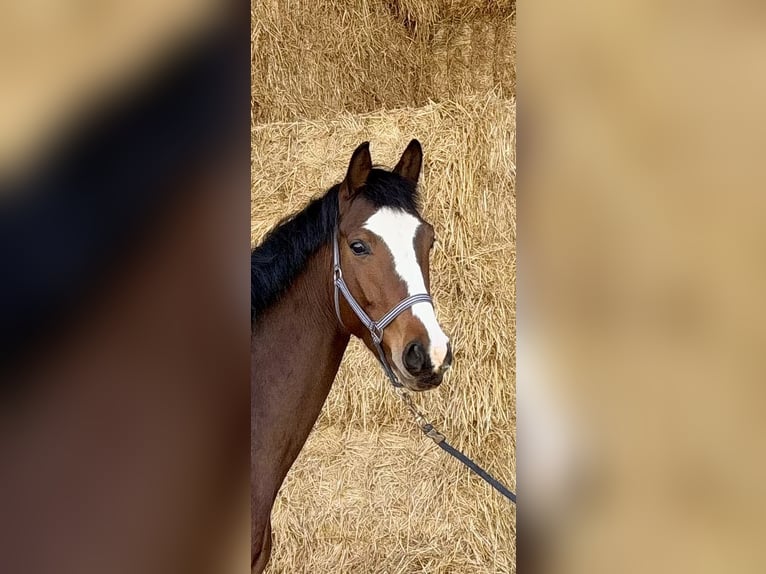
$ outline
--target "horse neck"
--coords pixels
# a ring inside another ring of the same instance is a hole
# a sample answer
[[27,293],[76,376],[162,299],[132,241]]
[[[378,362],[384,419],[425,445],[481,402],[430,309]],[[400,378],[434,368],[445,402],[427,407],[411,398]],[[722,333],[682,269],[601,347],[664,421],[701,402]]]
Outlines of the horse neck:
[[306,268],[294,282],[287,294],[258,318],[252,340],[252,369],[251,374],[253,421],[253,470],[255,474],[255,497],[270,506],[287,471],[297,456],[318,417],[339,367],[350,336],[342,330],[335,315],[331,277],[332,266],[330,246],[321,248],[308,262]]

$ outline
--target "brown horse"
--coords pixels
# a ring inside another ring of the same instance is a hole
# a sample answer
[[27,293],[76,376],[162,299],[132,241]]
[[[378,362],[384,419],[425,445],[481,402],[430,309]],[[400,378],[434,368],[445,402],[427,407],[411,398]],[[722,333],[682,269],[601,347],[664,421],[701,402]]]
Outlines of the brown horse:
[[351,334],[361,338],[402,385],[417,392],[438,386],[452,359],[449,342],[436,320],[429,293],[429,254],[434,242],[434,228],[419,216],[417,185],[423,159],[420,143],[412,139],[393,171],[373,168],[367,141],[358,147],[352,155],[345,179],[297,214],[277,226],[251,254],[253,331],[251,347],[252,425],[251,455],[253,572],[262,572],[269,558],[271,545],[270,515],[277,492],[310,433],[335,377]]

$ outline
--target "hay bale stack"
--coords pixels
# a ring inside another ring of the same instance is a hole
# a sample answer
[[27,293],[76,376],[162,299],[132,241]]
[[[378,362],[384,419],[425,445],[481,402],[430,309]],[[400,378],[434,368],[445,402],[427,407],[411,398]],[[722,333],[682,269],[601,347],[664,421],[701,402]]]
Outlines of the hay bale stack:
[[252,84],[253,119],[254,123],[303,119],[331,118],[341,111],[364,113],[384,108],[419,107],[431,101],[442,101],[493,90],[503,97],[511,97],[515,92],[515,2],[510,0],[491,2],[476,0],[330,0],[280,2],[272,0],[252,4],[253,27]]
[[[405,109],[361,115],[342,114],[332,120],[264,124],[253,128],[252,237],[256,244],[276,222],[343,177],[351,151],[362,141],[371,140],[373,161],[393,165],[411,137],[420,138],[426,155],[421,183],[424,217],[434,224],[439,241],[432,260],[432,288],[439,318],[454,344],[455,367],[438,390],[416,396],[417,401],[454,444],[476,458],[512,488],[515,484],[515,287],[515,104],[492,93],[453,102],[431,103],[419,109]],[[350,347],[319,421],[286,481],[273,512],[275,550],[269,572],[459,573],[515,572],[515,508],[422,436],[393,394],[371,353],[356,341]]]

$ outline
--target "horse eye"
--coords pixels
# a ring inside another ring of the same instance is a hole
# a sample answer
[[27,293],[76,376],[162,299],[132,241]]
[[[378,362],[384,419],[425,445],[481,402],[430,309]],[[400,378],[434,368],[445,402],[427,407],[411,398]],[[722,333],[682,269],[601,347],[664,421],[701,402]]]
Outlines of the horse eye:
[[350,244],[351,249],[355,255],[361,255],[368,254],[369,250],[366,244],[360,241],[355,241]]

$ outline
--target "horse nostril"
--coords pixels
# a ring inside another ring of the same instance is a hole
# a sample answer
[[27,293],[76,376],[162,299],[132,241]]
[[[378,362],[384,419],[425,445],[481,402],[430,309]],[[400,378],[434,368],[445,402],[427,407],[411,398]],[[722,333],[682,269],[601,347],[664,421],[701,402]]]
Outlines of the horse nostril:
[[419,342],[415,341],[406,346],[403,356],[403,363],[407,370],[412,374],[416,374],[422,370],[426,360],[426,354],[424,348]]

